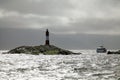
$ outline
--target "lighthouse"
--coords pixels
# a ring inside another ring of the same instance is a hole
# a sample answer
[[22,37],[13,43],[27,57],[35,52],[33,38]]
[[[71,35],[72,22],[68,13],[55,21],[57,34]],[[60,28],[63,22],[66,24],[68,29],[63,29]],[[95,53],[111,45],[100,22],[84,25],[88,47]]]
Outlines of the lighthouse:
[[46,31],[46,38],[45,45],[50,45],[49,40],[49,32],[47,28]]

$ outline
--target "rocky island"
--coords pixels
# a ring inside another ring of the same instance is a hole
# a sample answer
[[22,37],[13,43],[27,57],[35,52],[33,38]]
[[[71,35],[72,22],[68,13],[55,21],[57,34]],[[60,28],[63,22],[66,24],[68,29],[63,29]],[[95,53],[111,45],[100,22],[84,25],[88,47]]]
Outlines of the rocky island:
[[66,55],[77,54],[81,54],[79,53],[74,53],[70,51],[59,48],[53,45],[42,45],[38,46],[21,46],[16,48],[9,51],[8,53],[13,54],[17,54],[15,53],[19,54],[23,53],[27,54],[40,55],[38,54],[51,55]]
[[18,53],[17,54],[25,53],[23,54],[32,54],[37,55],[41,54],[48,55],[61,55],[59,54],[64,55],[78,54],[77,55],[82,53],[74,53],[70,51],[62,49],[53,45],[50,45],[49,36],[49,32],[47,28],[46,32],[46,36],[45,45],[35,46],[21,46],[11,50],[6,53],[14,54]]

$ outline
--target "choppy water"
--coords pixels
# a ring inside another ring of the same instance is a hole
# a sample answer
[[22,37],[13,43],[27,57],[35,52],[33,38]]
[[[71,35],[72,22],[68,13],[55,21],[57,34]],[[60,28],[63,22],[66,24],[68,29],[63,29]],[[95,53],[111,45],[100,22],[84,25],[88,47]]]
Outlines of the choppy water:
[[[118,80],[120,76],[120,55],[116,55],[98,54],[89,54],[89,52],[88,50],[88,54],[76,55],[35,55],[17,54],[0,54],[0,80]],[[87,52],[86,50],[85,52]]]

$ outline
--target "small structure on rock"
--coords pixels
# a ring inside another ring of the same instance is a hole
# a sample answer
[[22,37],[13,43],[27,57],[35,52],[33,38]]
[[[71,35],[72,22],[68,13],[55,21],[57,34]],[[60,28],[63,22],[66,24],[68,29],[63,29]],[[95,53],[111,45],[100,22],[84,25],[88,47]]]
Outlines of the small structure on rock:
[[46,38],[45,45],[50,45],[49,38],[49,32],[47,28],[46,33]]

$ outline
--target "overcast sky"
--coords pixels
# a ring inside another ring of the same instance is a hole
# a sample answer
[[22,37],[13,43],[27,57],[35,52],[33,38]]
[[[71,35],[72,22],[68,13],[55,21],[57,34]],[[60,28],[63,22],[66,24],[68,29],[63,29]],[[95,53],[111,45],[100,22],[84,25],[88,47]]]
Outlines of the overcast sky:
[[[120,47],[120,0],[0,0],[0,36],[1,38],[0,43],[0,47],[1,49],[5,49],[10,47],[15,47],[15,45],[26,44],[24,43],[28,44],[29,40],[27,40],[28,42],[24,41],[22,43],[21,40],[25,40],[26,37],[22,37],[22,39],[18,41],[19,40],[15,41],[16,36],[25,36],[17,33],[15,30],[21,31],[25,31],[25,34],[30,31],[34,34],[37,30],[36,39],[37,40],[38,38],[42,38],[43,41],[43,37],[41,37],[43,35],[39,35],[40,37],[37,36],[39,34],[38,32],[45,34],[44,33],[45,29],[49,29],[52,34],[56,36],[52,37],[55,38],[59,36],[64,41],[60,42],[60,39],[56,39],[56,42],[53,42],[54,40],[55,39],[50,39],[53,40],[52,42],[60,46],[65,48],[72,49],[91,48],[95,48],[97,45],[102,44],[106,45],[106,47],[111,48],[119,49]],[[32,39],[33,38],[35,38],[35,37],[30,36],[31,43],[35,44],[34,43]],[[13,30],[7,34],[8,29]],[[9,40],[5,43],[5,39]],[[12,31],[13,32],[15,33],[13,37]],[[38,41],[36,44],[39,44],[39,39]],[[72,45],[74,44],[73,43],[77,42],[77,44]],[[72,37],[74,38],[73,41],[72,39],[71,41]],[[71,38],[70,38],[66,36],[70,36]],[[11,37],[12,35],[12,39],[10,39]],[[4,37],[6,36],[7,38]],[[87,42],[88,44],[85,43]]]

